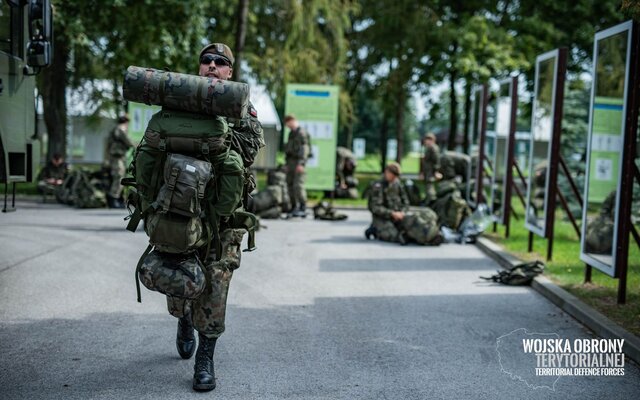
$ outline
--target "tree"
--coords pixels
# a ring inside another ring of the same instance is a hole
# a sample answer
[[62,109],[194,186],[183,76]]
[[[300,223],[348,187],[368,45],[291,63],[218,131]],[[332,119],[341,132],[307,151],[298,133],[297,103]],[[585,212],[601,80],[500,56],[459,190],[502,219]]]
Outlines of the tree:
[[79,86],[85,82],[97,79],[109,79],[114,85],[112,92],[107,94],[113,101],[104,103],[105,107],[123,108],[122,99],[114,98],[127,66],[134,64],[159,68],[168,67],[174,70],[193,71],[197,63],[193,50],[201,45],[204,34],[204,8],[200,1],[167,0],[157,3],[143,2],[132,0],[53,0],[55,41],[53,65],[43,71],[39,80],[39,87],[42,94],[46,125],[49,136],[48,158],[55,152],[64,153],[67,121],[66,110],[66,88]]
[[432,10],[432,1],[418,2],[407,0],[394,1],[382,6],[376,1],[361,1],[361,13],[352,19],[352,30],[350,34],[349,64],[352,68],[348,75],[351,93],[357,93],[357,87],[365,80],[372,81],[377,88],[376,94],[383,100],[382,108],[383,118],[380,132],[384,159],[386,153],[385,149],[387,131],[391,124],[385,119],[393,117],[393,123],[398,145],[396,159],[400,160],[404,152],[403,146],[405,135],[405,111],[411,95],[419,83],[418,72],[427,61],[425,55],[428,47],[438,40],[436,25],[437,21]]

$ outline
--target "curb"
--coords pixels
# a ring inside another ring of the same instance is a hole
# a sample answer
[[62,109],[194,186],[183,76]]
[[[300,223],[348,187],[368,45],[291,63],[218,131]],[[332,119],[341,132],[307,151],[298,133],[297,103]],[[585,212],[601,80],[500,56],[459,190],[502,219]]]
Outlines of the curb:
[[[624,354],[629,358],[640,364],[640,338],[627,331],[608,318],[573,295],[556,285],[543,274],[533,279],[531,287],[592,331],[598,336],[605,338],[624,339]],[[487,255],[493,259],[504,268],[509,268],[522,261],[507,252],[500,246],[488,239],[479,237],[475,245]]]

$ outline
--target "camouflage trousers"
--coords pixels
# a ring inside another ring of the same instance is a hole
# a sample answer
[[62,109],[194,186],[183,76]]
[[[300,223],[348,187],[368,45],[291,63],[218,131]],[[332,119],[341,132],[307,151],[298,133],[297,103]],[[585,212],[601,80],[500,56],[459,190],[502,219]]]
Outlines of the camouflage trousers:
[[109,194],[112,198],[120,198],[122,193],[123,187],[120,183],[121,179],[125,177],[126,169],[125,157],[116,157],[112,156],[110,160],[111,186],[110,184]]
[[426,180],[425,183],[425,204],[429,206],[432,202],[436,200],[437,196],[435,186],[435,182],[430,180]]
[[225,329],[225,322],[227,298],[233,271],[239,267],[241,259],[241,252],[240,248],[243,236],[246,231],[242,229],[227,229],[221,233],[222,255],[219,261],[215,261],[215,257],[209,257],[204,264],[207,281],[204,291],[196,300],[190,300],[167,296],[167,304],[169,313],[177,318],[181,318],[191,312],[194,326],[199,333],[211,339],[220,337]]
[[294,209],[306,205],[307,195],[304,187],[306,175],[306,172],[299,173],[295,171],[298,164],[297,161],[289,161],[287,164],[287,182],[288,190],[291,201],[291,207]]

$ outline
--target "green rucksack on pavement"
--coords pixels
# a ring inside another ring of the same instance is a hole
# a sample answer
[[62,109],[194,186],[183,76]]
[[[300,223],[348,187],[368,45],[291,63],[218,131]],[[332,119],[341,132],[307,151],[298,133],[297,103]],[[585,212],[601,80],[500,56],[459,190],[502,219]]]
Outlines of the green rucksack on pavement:
[[545,266],[541,261],[532,261],[534,262],[520,263],[506,270],[498,271],[498,273],[490,277],[480,277],[481,279],[490,280],[494,282],[498,282],[503,284],[516,286],[525,285],[530,285],[535,277],[543,273]]
[[[255,216],[242,210],[242,203],[247,175],[242,158],[230,145],[232,132],[223,117],[164,109],[153,115],[149,123],[143,139],[137,148],[129,170],[133,177],[123,179],[123,184],[131,186],[126,205],[134,207],[127,229],[134,232],[140,221],[144,219],[144,228],[149,238],[149,246],[141,258],[136,271],[137,278],[144,260],[153,248],[161,253],[178,254],[192,253],[206,245],[205,260],[210,244],[214,245],[216,257],[220,257],[220,228],[245,228],[249,234],[249,249],[255,248]],[[199,258],[193,256],[190,262],[200,264]],[[224,227],[219,226],[219,221],[223,221]],[[163,266],[162,262],[152,264]],[[137,280],[139,301],[139,286]]]

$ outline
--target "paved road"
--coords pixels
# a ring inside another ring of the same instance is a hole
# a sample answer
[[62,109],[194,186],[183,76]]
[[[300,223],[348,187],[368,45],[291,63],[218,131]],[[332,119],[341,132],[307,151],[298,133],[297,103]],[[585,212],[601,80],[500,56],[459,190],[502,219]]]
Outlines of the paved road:
[[232,279],[226,332],[219,341],[215,356],[218,387],[213,393],[205,394],[191,392],[192,362],[180,360],[174,348],[175,320],[167,314],[163,296],[144,290],[142,305],[135,302],[134,267],[147,242],[144,234],[124,232],[121,210],[76,210],[56,205],[20,203],[18,212],[0,215],[0,399],[13,399],[419,399],[600,399],[614,395],[618,399],[635,399],[640,391],[640,372],[635,364],[627,363],[624,377],[560,377],[554,389],[534,389],[502,372],[496,346],[496,339],[521,327],[533,332],[554,333],[563,338],[590,338],[590,332],[531,289],[482,283],[478,276],[492,273],[499,267],[473,246],[445,245],[435,249],[364,241],[362,233],[369,217],[365,211],[351,211],[345,222],[323,222],[310,220],[269,221],[258,237],[258,252],[244,254],[243,264]]

